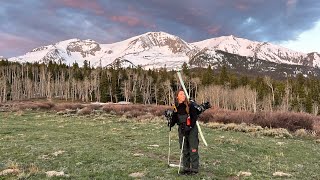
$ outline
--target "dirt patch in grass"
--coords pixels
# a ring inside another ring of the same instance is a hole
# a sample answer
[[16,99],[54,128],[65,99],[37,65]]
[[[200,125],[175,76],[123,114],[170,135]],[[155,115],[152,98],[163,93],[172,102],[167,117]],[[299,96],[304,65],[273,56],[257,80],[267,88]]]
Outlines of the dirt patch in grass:
[[145,176],[146,175],[142,172],[137,172],[129,174],[130,177],[137,178],[141,178]]

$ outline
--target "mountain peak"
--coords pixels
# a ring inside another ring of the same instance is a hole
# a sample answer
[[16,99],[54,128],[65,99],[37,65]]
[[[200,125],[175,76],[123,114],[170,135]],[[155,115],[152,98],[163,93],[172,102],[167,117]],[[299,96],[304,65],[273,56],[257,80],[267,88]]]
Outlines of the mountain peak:
[[147,32],[141,35],[155,35],[168,36],[172,36],[176,37],[176,36],[163,31],[149,31],[151,32]]
[[81,41],[81,40],[77,38],[73,38],[71,39],[60,41],[56,43],[55,44],[55,45],[62,44],[68,44],[72,42],[76,42]]
[[173,52],[174,53],[186,53],[191,50],[191,47],[185,41],[178,37],[165,32],[148,32],[139,36],[137,36],[130,42],[128,47],[127,50],[131,50],[135,52],[142,50],[144,51],[149,49],[158,48],[163,48],[167,47],[168,50]]

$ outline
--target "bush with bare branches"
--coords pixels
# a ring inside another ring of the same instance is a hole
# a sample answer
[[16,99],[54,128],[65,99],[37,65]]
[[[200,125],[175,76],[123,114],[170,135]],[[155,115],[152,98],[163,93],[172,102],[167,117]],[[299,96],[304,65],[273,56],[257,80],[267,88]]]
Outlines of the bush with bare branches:
[[53,108],[54,111],[62,111],[68,109],[74,110],[78,109],[82,109],[84,106],[83,104],[77,103],[58,103],[60,104],[56,104]]
[[76,113],[79,115],[88,115],[92,113],[93,109],[93,108],[88,106],[86,107],[85,107],[81,109]]
[[290,131],[295,131],[299,129],[313,130],[313,122],[318,118],[309,114],[304,113],[284,112],[261,112],[256,114],[253,120],[253,124],[257,124],[262,126],[263,127],[280,128],[284,128],[289,130]]
[[[263,127],[278,128],[284,128],[290,131],[295,131],[299,129],[314,130],[320,130],[320,122],[319,117],[304,113],[286,112],[262,112],[254,113],[246,111],[234,111],[218,109],[209,109],[200,116],[199,120],[205,122],[205,123],[210,122],[218,122],[227,124],[228,123],[234,123],[238,124],[242,123],[259,125]],[[313,126],[314,122],[316,126]]]
[[117,115],[125,115],[128,117],[136,117],[144,115],[150,113],[148,114],[152,114],[154,116],[162,116],[165,110],[169,108],[168,106],[147,105],[131,104],[124,105],[114,104],[107,104],[109,105],[104,105],[102,108],[103,111],[107,113],[114,113]]
[[50,102],[39,102],[27,101],[23,101],[25,102],[14,103],[9,105],[14,109],[21,110],[28,110],[26,109],[35,110],[50,110],[53,106],[54,108],[54,103]]

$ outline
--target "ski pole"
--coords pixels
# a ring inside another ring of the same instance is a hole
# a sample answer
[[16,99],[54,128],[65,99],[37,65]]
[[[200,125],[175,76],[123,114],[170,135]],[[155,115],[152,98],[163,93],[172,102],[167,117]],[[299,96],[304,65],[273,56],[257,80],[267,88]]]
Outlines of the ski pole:
[[182,158],[184,146],[185,136],[183,136],[182,145],[180,157],[179,165],[178,174],[180,174],[180,171]]
[[[171,148],[171,144],[170,131],[169,132],[169,145],[168,158],[168,167],[170,167],[170,154]],[[170,127],[170,129],[171,129],[171,128]]]

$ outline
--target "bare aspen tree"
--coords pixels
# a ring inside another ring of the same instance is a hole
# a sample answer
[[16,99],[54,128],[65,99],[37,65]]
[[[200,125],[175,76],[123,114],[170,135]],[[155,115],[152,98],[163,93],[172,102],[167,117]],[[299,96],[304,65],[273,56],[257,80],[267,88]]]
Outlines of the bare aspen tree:
[[153,88],[153,93],[154,91],[153,97],[154,95],[156,105],[158,105],[158,93],[159,89],[158,88],[158,84],[156,83],[154,83]]
[[264,80],[267,85],[271,90],[272,96],[272,105],[275,101],[274,88],[271,81],[271,78],[267,76],[266,77],[265,75]]
[[6,67],[0,67],[0,102],[2,102],[2,103],[7,101],[7,79],[8,77],[6,73]]
[[89,98],[90,86],[91,83],[89,78],[85,77],[83,82],[83,86],[81,90],[82,90],[83,96],[83,98],[85,102],[89,102]]
[[122,94],[125,98],[125,101],[128,102],[130,101],[130,96],[129,92],[131,91],[130,84],[129,80],[124,80],[122,83],[121,89],[122,93]]
[[220,86],[216,86],[210,85],[212,86],[208,86],[202,87],[202,88],[198,90],[197,97],[197,101],[202,102],[207,101],[211,102],[212,105],[220,108],[222,103],[221,102],[222,98],[223,99],[222,91],[222,87]]
[[173,103],[172,101],[173,91],[171,87],[170,81],[168,80],[167,80],[159,86],[161,87],[159,88],[163,89],[163,95],[161,100],[165,102],[165,105],[169,105]]
[[134,74],[133,76],[133,80],[132,91],[134,102],[135,104],[137,101],[137,91],[139,86],[137,85],[138,81],[138,74]]
[[238,87],[240,88],[235,89],[232,94],[232,98],[235,106],[235,110],[244,110],[246,107],[245,97],[245,93],[243,87]]
[[100,102],[101,101],[100,86],[100,77],[101,79],[100,75],[100,71],[101,71],[99,68],[98,70],[94,72],[94,90],[95,94],[94,92],[96,99],[96,101]]
[[224,88],[222,92],[221,91],[222,99],[222,106],[224,109],[228,109],[228,110],[232,109],[232,104],[229,102],[231,102],[230,99],[230,95],[229,97],[230,92],[229,88]]
[[43,97],[48,97],[46,96],[47,88],[47,80],[46,76],[47,72],[45,71],[47,71],[45,65],[41,65],[40,70],[40,96]]
[[6,96],[7,91],[6,88],[7,90],[6,80],[5,76],[2,76],[1,74],[0,79],[0,102],[5,102],[7,101]]
[[248,100],[249,104],[252,108],[252,110],[255,114],[257,111],[257,95],[258,95],[256,90],[254,89],[255,90],[251,90],[248,86],[247,88],[249,93],[248,96]]
[[282,96],[282,98],[283,96],[282,101],[280,108],[281,110],[287,112],[289,109],[289,103],[292,95],[291,90],[292,92],[292,88],[287,79],[285,87],[285,94]]
[[17,66],[19,65],[14,65],[13,68],[12,75],[12,79],[11,88],[12,100],[21,100],[22,98],[22,90],[23,90],[21,81],[21,77],[19,73],[20,71],[21,73],[21,69]]
[[225,109],[234,110],[241,110],[257,112],[257,94],[256,90],[251,90],[249,86],[244,87],[240,87],[236,89],[229,89],[231,88],[215,85],[210,85],[212,86],[203,87],[198,91],[197,96],[197,101],[210,101],[213,106]]
[[271,112],[273,111],[272,102],[272,95],[268,95],[264,97],[261,103],[261,106],[262,110],[267,111],[271,111]]
[[151,104],[151,89],[152,77],[147,76],[145,79],[144,85],[142,87],[143,96],[143,100],[144,104]]
[[195,99],[197,99],[198,91],[198,87],[201,82],[200,78],[192,78],[191,80],[193,88],[194,86],[194,91]]
[[312,114],[315,114],[313,115],[317,116],[319,112],[319,104],[317,103],[313,103]]

